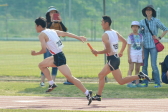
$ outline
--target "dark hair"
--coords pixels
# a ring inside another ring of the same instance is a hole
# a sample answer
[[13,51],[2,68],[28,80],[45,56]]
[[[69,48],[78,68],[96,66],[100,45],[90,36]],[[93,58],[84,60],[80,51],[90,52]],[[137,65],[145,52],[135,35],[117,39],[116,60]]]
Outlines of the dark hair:
[[110,24],[111,26],[112,21],[110,17],[108,16],[102,16],[104,22],[108,22],[110,27]]
[[49,23],[51,22],[51,18],[49,14],[49,11],[46,15],[46,22]]
[[[51,22],[50,12],[47,12],[46,15],[46,22],[49,23]],[[49,9],[51,8],[55,8],[56,7],[50,6]],[[56,13],[58,13],[58,14],[60,13],[56,10],[55,9]]]
[[36,19],[35,22],[38,27],[39,25],[43,28],[47,27],[46,26],[46,19],[42,17],[40,17]]

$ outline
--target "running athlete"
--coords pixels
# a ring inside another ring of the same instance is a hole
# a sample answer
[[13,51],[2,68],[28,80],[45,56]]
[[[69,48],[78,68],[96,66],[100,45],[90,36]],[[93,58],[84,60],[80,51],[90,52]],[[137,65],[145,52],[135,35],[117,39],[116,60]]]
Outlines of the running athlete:
[[40,17],[35,20],[35,23],[36,31],[41,34],[39,34],[39,39],[41,43],[41,49],[39,52],[33,51],[31,51],[31,55],[33,55],[33,56],[42,54],[46,52],[46,47],[49,51],[53,55],[49,57],[44,59],[43,61],[38,64],[40,65],[38,65],[40,69],[44,74],[48,80],[49,82],[49,87],[47,91],[45,92],[49,92],[56,88],[57,86],[53,80],[52,79],[48,67],[57,67],[60,72],[71,82],[83,92],[86,96],[89,101],[88,106],[92,101],[92,91],[87,90],[83,85],[80,80],[79,80],[73,76],[72,75],[70,70],[67,64],[66,63],[66,59],[62,50],[63,46],[63,45],[59,37],[60,36],[64,37],[66,36],[77,39],[83,42],[84,42],[87,40],[86,38],[82,36],[78,36],[74,34],[57,30],[51,29],[46,29],[46,21],[44,18]]
[[[92,101],[93,100],[101,101],[101,97],[102,93],[105,83],[105,76],[112,72],[113,75],[115,80],[121,85],[125,84],[134,80],[141,79],[141,78],[144,79],[150,80],[149,77],[142,72],[139,72],[139,74],[134,76],[130,76],[123,78],[122,79],[122,74],[119,68],[120,62],[120,58],[123,54],[123,52],[126,47],[127,42],[126,41],[119,33],[114,30],[111,29],[110,26],[112,22],[110,17],[108,16],[103,16],[102,18],[101,25],[105,32],[102,36],[102,40],[104,44],[105,48],[104,50],[98,51],[93,49],[92,52],[94,54],[106,54],[108,62],[107,63],[102,70],[98,75],[99,79],[99,84],[98,91],[96,95],[92,97]],[[117,53],[118,51],[118,43],[119,39],[122,43],[122,47],[119,53]]]

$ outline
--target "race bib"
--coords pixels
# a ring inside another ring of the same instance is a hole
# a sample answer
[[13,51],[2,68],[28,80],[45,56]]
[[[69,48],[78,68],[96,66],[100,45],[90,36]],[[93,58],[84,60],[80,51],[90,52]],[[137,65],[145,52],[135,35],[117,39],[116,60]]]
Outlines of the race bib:
[[118,48],[118,44],[114,44],[113,46],[116,51]]
[[111,44],[111,49],[112,47],[113,52],[117,52],[118,50],[118,44]]
[[60,49],[62,49],[64,47],[61,41],[62,40],[57,40],[56,42],[55,40],[56,47]]

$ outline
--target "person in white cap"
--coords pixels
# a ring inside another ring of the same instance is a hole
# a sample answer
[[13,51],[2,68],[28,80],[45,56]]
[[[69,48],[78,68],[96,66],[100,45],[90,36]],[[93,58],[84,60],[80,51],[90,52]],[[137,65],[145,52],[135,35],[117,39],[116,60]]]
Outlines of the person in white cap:
[[[140,71],[140,67],[143,62],[143,56],[144,58],[143,51],[143,36],[140,34],[138,32],[140,25],[139,27],[139,22],[137,21],[132,21],[131,25],[132,33],[128,36],[127,41],[128,47],[126,48],[128,48],[127,52],[128,56],[128,61],[129,65],[128,76],[132,75],[132,73],[134,70],[135,67],[135,75],[139,75],[138,74]],[[139,83],[139,80],[136,80],[135,85],[131,82],[130,81],[127,85],[127,87],[133,88],[138,87],[145,87]]]

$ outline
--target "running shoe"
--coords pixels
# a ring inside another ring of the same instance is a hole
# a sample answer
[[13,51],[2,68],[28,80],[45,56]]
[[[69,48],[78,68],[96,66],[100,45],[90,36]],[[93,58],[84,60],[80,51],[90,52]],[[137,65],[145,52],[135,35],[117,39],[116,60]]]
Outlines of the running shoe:
[[92,97],[92,100],[102,101],[100,100],[102,99],[101,96],[96,94],[96,95]]
[[146,80],[150,81],[150,79],[147,75],[142,72],[139,72],[139,75],[138,75],[140,79],[148,79]]
[[89,94],[87,96],[86,95],[88,102],[89,100],[88,105],[90,105],[92,101],[92,91],[89,91]]
[[47,91],[45,92],[50,92],[55,88],[58,86],[54,84],[50,85],[49,86],[49,87]]

